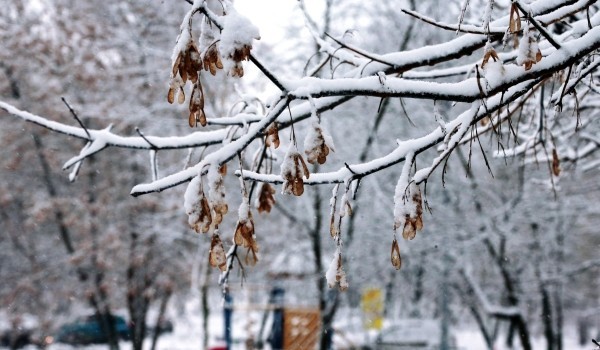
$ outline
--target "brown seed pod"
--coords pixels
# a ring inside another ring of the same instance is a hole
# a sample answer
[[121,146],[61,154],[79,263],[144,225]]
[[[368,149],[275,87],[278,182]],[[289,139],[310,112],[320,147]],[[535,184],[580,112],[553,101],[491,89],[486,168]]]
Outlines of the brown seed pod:
[[265,142],[266,142],[267,147],[269,147],[273,145],[275,149],[279,147],[280,143],[278,132],[278,123],[274,122],[267,130],[266,132],[267,134]]
[[173,104],[173,103],[175,99],[175,89],[172,87],[170,87],[168,92],[167,99],[168,103]]
[[323,164],[326,162],[326,158],[333,149],[331,148],[326,139],[329,139],[329,143],[331,143],[330,136],[325,136],[322,128],[320,124],[314,123],[312,128],[307,135],[304,144],[305,149],[305,153],[307,156],[307,161],[312,164],[318,163],[319,164]]
[[561,171],[559,158],[556,149],[553,149],[552,152],[552,171],[554,175],[555,176],[559,176]]
[[274,188],[267,183],[263,183],[260,188],[258,200],[258,212],[260,213],[265,212],[270,213],[271,210],[275,203],[275,199],[274,196],[276,192]]
[[514,2],[511,6],[510,12],[509,25],[509,32],[512,34],[518,33],[521,29],[521,21],[519,11],[517,6]]
[[282,166],[282,176],[284,179],[284,193],[293,194],[300,197],[304,191],[303,174],[308,179],[310,175],[308,168],[302,156],[296,151],[291,151],[286,155],[287,159],[283,161],[289,165],[285,166]]
[[392,243],[391,254],[391,262],[394,267],[398,270],[401,268],[402,262],[398,243],[395,237]]
[[416,220],[411,218],[407,213],[402,235],[405,240],[411,240],[415,238],[416,236]]
[[222,271],[226,271],[226,255],[224,250],[223,245],[218,233],[214,233],[211,239],[211,246],[209,252],[209,262],[212,267],[218,267]]
[[495,50],[492,48],[488,50],[486,50],[486,51],[483,58],[481,68],[482,66],[482,70],[488,62],[490,58],[495,62],[499,60],[499,57]]

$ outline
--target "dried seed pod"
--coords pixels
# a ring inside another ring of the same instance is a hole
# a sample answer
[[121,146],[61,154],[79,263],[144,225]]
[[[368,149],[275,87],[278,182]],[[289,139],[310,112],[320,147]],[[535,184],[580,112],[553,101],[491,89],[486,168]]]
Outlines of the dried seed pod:
[[279,147],[280,143],[278,132],[278,123],[274,122],[267,130],[266,132],[267,134],[265,142],[266,142],[267,147],[269,147],[273,145],[275,149]]
[[491,45],[488,47],[486,44],[486,48],[482,62],[482,66],[481,64],[482,70],[491,58],[494,62],[496,62],[500,60],[498,55]]
[[338,230],[336,221],[335,217],[335,213],[333,213],[330,217],[330,234],[332,238],[337,236],[338,234],[339,236],[339,230]]
[[538,62],[542,59],[542,55],[538,45],[537,39],[529,30],[526,26],[524,31],[523,36],[519,42],[518,56],[516,61],[518,65],[523,65],[526,70],[530,70],[534,64]]
[[332,138],[322,127],[319,123],[314,122],[304,141],[305,154],[307,155],[307,161],[312,164],[318,163],[319,164],[323,164],[326,162],[326,158],[329,154],[330,150],[334,152]]
[[246,255],[246,264],[254,266],[258,260],[258,245],[255,239],[254,223],[247,196],[244,196],[243,200],[238,211],[239,215],[235,233],[234,234],[234,242],[236,245],[248,248],[248,251]]
[[509,26],[509,32],[513,34],[518,33],[521,29],[521,21],[518,8],[516,4],[512,3],[510,11]]
[[401,268],[402,262],[398,243],[395,237],[392,243],[391,254],[391,262],[394,267],[398,270]]
[[209,229],[212,222],[211,210],[208,201],[203,192],[198,193],[199,198],[197,203],[193,205],[193,207],[187,210],[188,218],[188,222],[191,228],[198,232],[207,233]]
[[218,227],[228,211],[228,206],[225,200],[224,180],[217,165],[211,165],[206,175],[209,189],[208,192],[208,199],[214,214],[213,219],[213,226]]
[[183,104],[185,101],[185,94],[183,88],[184,87],[180,87],[179,89],[178,98],[178,102],[179,104]]
[[217,45],[213,44],[205,51],[203,59],[203,66],[204,70],[209,71],[212,75],[216,75],[217,70],[223,69],[223,65],[221,59],[217,46]]
[[234,237],[234,243],[239,246],[248,247],[252,246],[254,240],[253,235],[254,237],[254,225],[252,217],[250,213],[248,218],[242,220],[242,219],[238,220]]
[[168,103],[173,104],[175,97],[175,89],[172,87],[170,87],[168,92],[167,99]]
[[561,171],[559,159],[556,149],[553,149],[552,152],[552,171],[554,175],[555,176],[559,176]]
[[189,106],[189,123],[190,127],[195,127],[199,121],[202,126],[206,126],[207,122],[205,114],[203,109],[204,107],[204,96],[202,86],[200,81],[198,80],[194,85],[191,96]]
[[423,216],[422,198],[420,188],[413,181],[406,189],[407,193],[406,197],[410,197],[410,201],[405,199],[402,206],[398,209],[398,213],[403,213],[401,217],[396,216],[394,224],[394,232],[402,226],[402,236],[404,239],[411,240],[416,237],[416,232],[422,230],[423,226],[423,221],[422,214]]
[[259,213],[265,212],[270,213],[271,210],[275,203],[275,199],[274,196],[276,192],[274,188],[267,183],[262,183],[260,186],[259,195],[257,201],[258,204],[257,207]]
[[258,261],[258,257],[257,253],[258,249],[258,246],[257,245],[255,249],[251,248],[248,249],[246,253],[245,260],[246,264],[249,266],[255,266]]
[[177,73],[178,72],[180,63],[182,59],[183,53],[184,52],[179,52],[179,53],[175,61],[174,62],[172,69],[172,76],[175,76]]
[[211,246],[209,252],[209,262],[212,267],[218,267],[222,271],[226,271],[226,256],[221,239],[216,231],[212,236],[211,241]]
[[416,236],[416,220],[411,218],[407,213],[406,217],[405,222],[402,233],[403,238],[407,240],[411,240],[415,238]]
[[281,175],[284,179],[283,190],[283,194],[293,194],[300,197],[304,191],[303,174],[308,180],[310,174],[306,164],[302,156],[298,152],[294,146],[291,144],[281,166]]
[[348,287],[348,284],[345,272],[343,268],[342,261],[342,257],[339,245],[330,264],[325,276],[328,284],[329,288],[333,288],[337,285],[341,291],[345,291]]

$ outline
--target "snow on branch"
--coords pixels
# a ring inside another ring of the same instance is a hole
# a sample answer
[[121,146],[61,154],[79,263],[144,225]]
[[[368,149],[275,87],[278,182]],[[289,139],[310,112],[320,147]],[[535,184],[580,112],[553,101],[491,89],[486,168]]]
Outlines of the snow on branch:
[[[50,120],[46,118],[21,110],[6,102],[0,101],[0,108],[10,114],[21,119],[46,128],[55,132],[93,142],[98,140],[98,144],[103,143],[103,148],[111,146],[120,148],[165,150],[174,149],[182,149],[205,146],[220,143],[227,137],[228,130],[222,129],[211,131],[197,131],[185,136],[145,136],[152,144],[151,146],[142,136],[134,136],[128,137],[117,135],[110,131],[110,128],[98,130],[96,129],[87,129],[91,137],[88,137],[85,129]],[[241,123],[241,120],[236,120],[236,123]]]

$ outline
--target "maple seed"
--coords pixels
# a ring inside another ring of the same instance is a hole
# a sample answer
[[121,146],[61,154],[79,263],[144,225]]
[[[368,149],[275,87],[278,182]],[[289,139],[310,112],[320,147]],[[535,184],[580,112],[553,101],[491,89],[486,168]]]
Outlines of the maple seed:
[[496,62],[499,60],[499,57],[495,50],[493,48],[489,48],[491,49],[486,50],[482,63],[481,68],[483,69],[488,62],[491,57],[495,63]]
[[173,87],[170,87],[168,93],[167,97],[167,101],[171,104],[173,104],[175,96],[175,91]]
[[209,252],[209,262],[212,267],[218,267],[222,271],[226,271],[226,257],[222,242],[217,232],[215,232],[212,237],[211,242],[211,246]]
[[554,175],[555,176],[559,176],[561,171],[559,159],[556,149],[553,149],[552,154],[552,171]]
[[398,270],[401,268],[402,263],[399,248],[398,242],[397,241],[395,237],[392,243],[391,254],[391,261],[393,266]]
[[275,189],[268,184],[267,183],[263,183],[260,188],[258,200],[258,212],[260,213],[265,212],[270,213],[271,210],[275,203],[274,193],[275,195]]
[[267,134],[265,142],[267,147],[269,147],[273,145],[275,149],[279,147],[280,143],[278,132],[278,124],[279,123],[275,122],[267,129],[266,134]]
[[236,230],[234,234],[234,242],[236,245],[248,248],[246,256],[246,265],[254,266],[258,260],[257,254],[258,252],[258,245],[255,239],[255,235],[253,217],[248,205],[248,199],[244,197],[244,200],[240,207],[240,212],[244,211],[240,216],[237,223]]
[[519,12],[516,4],[514,2],[511,6],[510,12],[509,25],[509,32],[512,34],[519,32],[521,29],[521,22]]
[[189,123],[190,127],[195,127],[199,121],[202,126],[206,126],[207,122],[204,110],[204,96],[202,86],[199,80],[194,84],[191,96],[189,106]]
[[310,130],[304,142],[305,153],[307,156],[307,161],[312,164],[318,163],[319,164],[324,164],[326,161],[326,157],[329,155],[330,151],[334,151],[332,142],[331,138],[323,129],[319,123],[313,123],[312,130]]
[[310,175],[308,168],[302,156],[295,150],[290,149],[282,166],[282,171],[281,175],[284,179],[283,190],[283,194],[292,194],[296,196],[301,196],[304,191],[303,175],[308,179]]
[[203,66],[204,70],[209,71],[214,77],[218,69],[223,69],[223,66],[217,46],[213,43],[206,51],[203,58]]

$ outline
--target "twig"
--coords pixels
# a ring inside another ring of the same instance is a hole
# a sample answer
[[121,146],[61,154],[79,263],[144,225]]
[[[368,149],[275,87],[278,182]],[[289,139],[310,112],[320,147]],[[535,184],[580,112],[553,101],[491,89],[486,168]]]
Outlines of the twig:
[[137,126],[135,129],[135,130],[139,135],[142,139],[143,139],[150,145],[151,149],[155,151],[158,150],[158,147],[148,140],[145,136],[140,130]]
[[347,49],[371,60],[377,62],[387,65],[393,68],[396,68],[396,65],[374,57],[367,53],[359,49],[355,48],[352,47],[336,39],[332,36],[327,33],[324,34],[331,39],[339,45]]
[[462,25],[454,25],[440,22],[436,21],[432,18],[423,15],[415,11],[410,10],[406,9],[401,9],[402,12],[424,22],[443,29],[458,32],[464,33],[475,34],[488,35],[488,31],[490,35],[504,35],[504,30],[496,29],[487,31],[486,29],[478,27],[472,26]]
[[526,17],[540,33],[543,36],[547,39],[549,43],[557,49],[561,49],[561,45],[557,42],[554,39],[550,33],[546,31],[546,29],[542,27],[538,21],[528,12],[525,10],[518,0],[514,0],[513,2],[517,7]]
[[85,132],[88,137],[89,140],[92,140],[92,138],[88,130],[71,106],[68,103],[64,97],[60,97],[63,102],[67,107],[73,116],[80,125],[81,127]]

